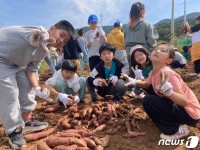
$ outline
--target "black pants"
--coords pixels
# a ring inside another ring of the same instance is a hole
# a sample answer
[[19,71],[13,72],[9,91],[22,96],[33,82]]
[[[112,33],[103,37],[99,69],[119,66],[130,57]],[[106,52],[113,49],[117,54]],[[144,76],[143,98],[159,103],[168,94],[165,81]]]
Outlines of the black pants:
[[200,59],[195,61],[194,62],[194,67],[195,73],[200,73]]
[[178,130],[180,125],[182,124],[193,125],[198,123],[199,121],[192,118],[189,115],[185,110],[183,107],[175,105],[171,100],[160,96],[156,95],[152,87],[152,85],[149,90],[146,91],[150,94],[144,97],[143,101],[143,107],[146,112],[151,119],[154,123],[161,131],[163,133],[168,135],[172,135],[176,133]]
[[101,61],[100,56],[91,56],[89,59],[90,72],[91,71],[92,71],[99,62]]

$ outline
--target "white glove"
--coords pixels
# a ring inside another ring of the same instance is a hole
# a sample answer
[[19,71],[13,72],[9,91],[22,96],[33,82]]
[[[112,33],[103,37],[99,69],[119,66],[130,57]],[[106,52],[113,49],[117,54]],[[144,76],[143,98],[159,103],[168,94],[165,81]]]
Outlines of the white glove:
[[102,28],[103,27],[97,26],[97,31],[98,31],[100,36],[106,35],[105,34],[105,33]]
[[160,81],[159,88],[158,89],[159,93],[163,94],[164,96],[168,96],[168,97],[172,96],[174,92],[173,91],[173,87],[169,81],[168,83],[169,77],[169,75],[164,73],[164,70],[161,70],[160,73]]
[[50,93],[49,89],[48,91],[46,87],[43,91],[41,91],[41,87],[39,86],[37,86],[34,90],[36,95],[41,98],[41,99],[48,100]]
[[47,47],[48,44],[51,44],[56,42],[57,41],[53,38],[50,38],[48,32],[42,27],[39,28],[41,29],[34,29],[31,37],[30,38],[30,44],[35,47],[38,48],[42,49],[44,52],[48,53],[49,51]]
[[83,59],[83,53],[80,53],[80,59]]
[[136,85],[137,81],[137,80],[130,77],[126,74],[122,73],[124,74],[121,74],[121,77],[125,79],[125,86],[132,85]]
[[173,87],[170,82],[165,82],[167,83],[163,83],[165,84],[161,86],[159,90],[159,92],[165,96],[169,96],[168,97],[172,96],[174,92],[173,91]]
[[80,102],[80,100],[79,96],[75,96],[74,101],[78,103]]
[[66,109],[67,105],[72,105],[72,101],[68,96],[67,94],[59,93],[57,97],[63,104]]
[[101,86],[100,83],[99,79],[97,78],[93,80],[93,84],[96,86]]
[[118,79],[118,77],[116,76],[112,76],[109,78],[109,82],[110,80],[112,84],[115,85],[117,83]]
[[134,67],[131,67],[131,68],[135,75],[135,78],[138,79],[143,80],[144,78],[142,72],[142,70],[140,69],[138,69],[138,65],[136,65],[134,70]]

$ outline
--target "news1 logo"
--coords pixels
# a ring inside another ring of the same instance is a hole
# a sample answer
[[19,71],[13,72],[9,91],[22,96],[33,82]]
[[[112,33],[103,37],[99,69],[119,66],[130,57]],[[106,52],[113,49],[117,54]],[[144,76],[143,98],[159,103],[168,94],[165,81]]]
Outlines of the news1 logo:
[[196,148],[198,145],[199,141],[199,137],[197,136],[191,136],[186,139],[188,140],[182,139],[169,140],[165,140],[163,139],[159,140],[158,145],[183,145],[185,142],[186,148]]

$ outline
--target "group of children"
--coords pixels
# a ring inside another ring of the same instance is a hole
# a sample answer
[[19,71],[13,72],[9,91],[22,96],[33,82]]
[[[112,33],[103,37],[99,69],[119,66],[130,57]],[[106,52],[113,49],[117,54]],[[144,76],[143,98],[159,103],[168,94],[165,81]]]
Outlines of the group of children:
[[[35,95],[45,100],[48,100],[50,93],[54,95],[60,104],[66,108],[73,103],[84,102],[86,86],[94,103],[98,100],[97,94],[103,97],[107,95],[113,95],[112,100],[116,102],[120,101],[125,92],[131,93],[136,98],[141,98],[144,109],[154,123],[162,132],[160,136],[163,139],[178,139],[188,135],[189,131],[187,125],[193,125],[198,123],[200,119],[200,105],[197,98],[190,88],[186,85],[179,75],[168,66],[173,62],[176,55],[175,49],[166,43],[162,43],[154,47],[151,54],[144,46],[137,44],[131,47],[128,52],[130,57],[130,73],[127,73],[127,59],[120,60],[121,55],[126,55],[124,52],[125,47],[122,45],[115,46],[111,43],[119,44],[119,42],[115,42],[113,34],[122,34],[117,30],[121,29],[121,25],[118,20],[114,25],[114,30],[108,37],[108,42],[102,27],[97,26],[98,20],[97,16],[93,14],[88,17],[88,23],[91,29],[85,35],[84,41],[88,49],[89,63],[91,72],[89,78],[79,77],[76,73],[77,69],[77,65],[74,61],[66,60],[62,62],[61,69],[54,73],[52,77],[47,80],[45,89],[41,88],[36,77],[36,73],[43,58],[48,55],[47,45],[60,49],[73,38],[74,32],[73,26],[67,20],[62,20],[54,25],[47,31],[42,27],[38,28],[32,27],[10,27],[0,30],[0,66],[1,70],[0,75],[0,91],[1,95],[0,102],[0,117],[4,128],[9,138],[9,142],[12,147],[18,149],[26,146],[26,142],[23,136],[24,133],[45,129],[49,124],[32,119],[32,112],[36,106]],[[119,53],[116,60],[115,53]],[[182,67],[183,63],[178,65]],[[175,65],[178,64],[176,59]],[[145,96],[144,91],[147,93]]]

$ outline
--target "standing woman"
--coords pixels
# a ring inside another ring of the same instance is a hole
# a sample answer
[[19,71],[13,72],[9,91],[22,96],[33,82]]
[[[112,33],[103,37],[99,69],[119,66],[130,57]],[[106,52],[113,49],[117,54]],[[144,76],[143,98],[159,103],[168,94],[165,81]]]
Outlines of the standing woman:
[[155,46],[156,42],[156,38],[157,40],[159,36],[156,30],[153,25],[152,25],[148,22],[145,19],[144,21],[145,8],[144,4],[140,3],[141,2],[137,2],[132,5],[129,15],[130,19],[130,24],[129,22],[128,26],[125,31],[125,43],[126,51],[129,63],[130,66],[130,48],[138,44],[141,45],[147,49],[151,48],[151,47]]

